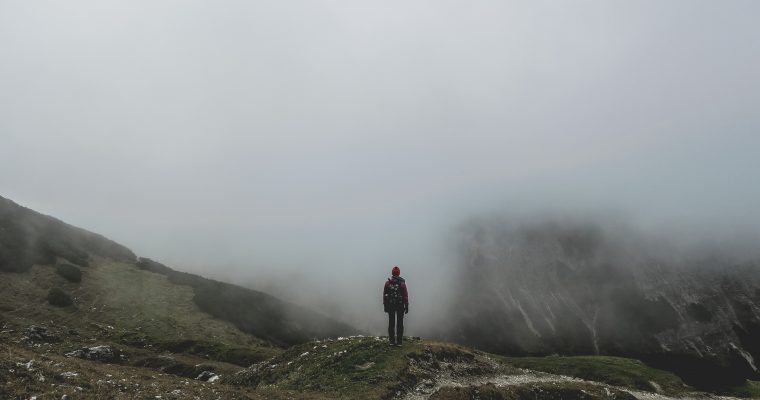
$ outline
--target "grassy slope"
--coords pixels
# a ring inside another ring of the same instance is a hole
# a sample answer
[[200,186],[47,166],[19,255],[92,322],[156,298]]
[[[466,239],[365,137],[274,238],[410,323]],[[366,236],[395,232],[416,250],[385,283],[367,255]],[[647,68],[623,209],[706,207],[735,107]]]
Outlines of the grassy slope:
[[752,381],[748,380],[744,385],[730,388],[721,394],[739,397],[752,398],[760,398],[760,381]]
[[0,271],[8,271],[21,272],[29,270],[34,264],[52,264],[57,257],[64,257],[70,262],[80,266],[88,266],[90,254],[122,261],[135,261],[135,256],[131,250],[100,235],[72,226],[54,218],[24,207],[0,196]]
[[[231,322],[237,329],[281,346],[306,342],[318,338],[358,332],[352,327],[309,309],[286,302],[268,294],[174,270],[148,259],[137,259],[131,250],[100,235],[68,224],[19,205],[0,196],[0,271],[25,273],[37,265],[73,264],[72,269],[87,268],[92,263],[100,264],[90,278],[103,278],[99,280],[88,280],[102,285],[94,288],[105,294],[104,300],[115,295],[117,304],[98,304],[102,300],[86,297],[95,292],[86,288],[87,282],[83,282],[82,290],[74,294],[81,297],[80,306],[92,301],[93,311],[108,308],[101,313],[108,314],[118,303],[142,294],[134,305],[142,313],[148,313],[147,318],[140,318],[141,329],[149,329],[156,316],[178,324],[174,331],[192,335],[198,326],[181,325],[182,313],[192,309],[191,315],[197,314],[198,309],[219,319]],[[166,276],[171,284],[141,286],[155,281],[128,279],[143,275],[127,274],[134,268],[121,268],[134,265]],[[192,289],[191,299],[197,307],[183,301],[175,303],[171,313],[167,312],[163,300],[172,298],[177,284]],[[123,263],[109,268],[103,262],[105,258]],[[129,326],[131,319],[118,315],[121,325]],[[67,304],[66,295],[59,292],[57,296],[61,304]],[[122,283],[126,281],[138,285],[133,287]],[[161,288],[170,290],[162,296]],[[68,286],[73,292],[78,287]],[[110,274],[116,277],[103,276]]]
[[[507,358],[490,355],[450,343],[422,340],[408,340],[402,349],[389,347],[383,339],[366,337],[305,343],[283,351],[236,329],[232,324],[212,318],[201,311],[192,301],[193,291],[188,287],[171,283],[166,276],[141,270],[131,265],[95,258],[92,267],[84,268],[82,283],[71,283],[55,273],[52,267],[37,266],[22,274],[0,273],[0,317],[3,328],[0,332],[0,382],[10,383],[0,387],[0,398],[13,398],[31,395],[47,395],[55,399],[66,393],[75,398],[152,398],[159,395],[164,399],[185,398],[229,398],[272,399],[387,398],[410,391],[448,365],[456,365],[456,373],[463,377],[516,373],[515,367],[528,368],[578,377],[641,390],[653,390],[652,381],[666,393],[681,393],[689,389],[671,374],[650,368],[635,360],[610,357],[575,357]],[[444,390],[434,395],[441,399],[466,398],[487,393],[504,398],[556,391],[569,395],[589,388],[563,384],[558,387],[528,387],[505,390],[484,386],[470,389]],[[110,345],[128,355],[128,360],[114,365],[63,357],[65,352],[81,346]],[[48,324],[61,338],[60,342],[38,344],[21,341],[24,329],[31,324]],[[60,286],[75,296],[75,307],[63,308],[48,306],[44,299],[48,288]],[[212,384],[192,380],[200,370],[211,370],[223,375],[222,382]],[[62,378],[61,372],[78,372],[78,377]],[[262,361],[249,370],[242,367],[258,361]],[[31,371],[22,365],[34,360]]]
[[[293,347],[276,357],[247,370],[224,379],[227,384],[279,390],[287,390],[312,396],[324,395],[328,398],[351,399],[360,394],[363,398],[392,398],[395,394],[414,391],[417,386],[438,371],[437,363],[443,369],[453,368],[465,382],[469,376],[475,379],[496,374],[510,375],[519,373],[516,367],[568,376],[643,392],[659,393],[676,397],[692,393],[694,389],[684,384],[681,379],[669,372],[650,367],[635,359],[601,356],[561,357],[503,357],[485,353],[451,343],[426,340],[408,340],[402,349],[388,347],[384,340],[373,337],[357,337],[343,340],[331,340],[309,343]],[[497,399],[542,398],[608,398],[608,394],[597,386],[581,383],[570,382],[559,384],[531,384],[512,387],[507,389],[478,385],[465,389],[444,389],[434,394],[433,399],[493,398]],[[760,383],[750,382],[742,386],[721,394],[749,398],[760,398]],[[632,396],[610,389],[618,398],[625,399]],[[489,365],[495,360],[498,366]]]
[[390,347],[385,339],[370,336],[332,339],[295,346],[271,360],[224,379],[224,383],[261,388],[273,388],[323,394],[329,398],[341,399],[366,398],[375,399],[395,397],[399,393],[411,391],[418,383],[431,378],[437,372],[449,365],[457,365],[457,374],[464,376],[477,376],[487,373],[510,373],[516,371],[508,366],[492,362],[487,354],[450,343],[422,340],[407,340],[402,348]]
[[[0,342],[1,382],[9,382],[6,386],[0,385],[0,398],[11,398],[22,395],[53,393],[59,398],[63,393],[77,398],[102,397],[103,392],[120,393],[123,388],[107,383],[97,385],[97,381],[108,381],[107,375],[118,376],[133,385],[124,393],[166,395],[172,390],[193,387],[196,393],[211,393],[219,388],[190,379],[188,384],[171,373],[193,378],[204,369],[225,375],[280,353],[280,349],[236,329],[232,324],[215,319],[200,311],[192,300],[193,292],[189,287],[169,283],[165,276],[139,270],[133,265],[93,257],[90,267],[83,268],[82,283],[70,283],[48,266],[35,266],[25,273],[0,273]],[[79,348],[105,344],[125,354],[128,359],[108,364],[63,357],[64,353]],[[61,287],[74,296],[74,306],[63,308],[48,305],[44,298],[51,287]],[[24,340],[25,330],[32,325],[45,325],[59,339],[39,342]],[[68,371],[78,372],[81,376],[71,379],[61,379],[59,373]],[[17,367],[16,363],[24,364],[34,359],[34,372]],[[156,384],[149,390],[142,386]],[[76,391],[75,386],[81,386],[82,392]],[[248,389],[227,389],[235,392]],[[146,365],[149,369],[135,368]]]
[[[252,387],[322,393],[332,398],[354,398],[359,394],[367,398],[391,398],[397,393],[414,392],[419,385],[439,373],[453,374],[460,381],[467,382],[469,377],[474,382],[493,375],[511,375],[521,373],[514,367],[538,370],[641,391],[656,392],[676,396],[694,391],[671,373],[649,367],[636,360],[616,357],[557,357],[509,358],[488,354],[450,343],[425,340],[408,340],[402,349],[388,347],[384,340],[373,337],[358,337],[341,340],[330,340],[295,346],[271,360],[224,379],[226,383]],[[575,382],[557,384],[531,384],[504,389],[477,385],[469,389],[443,389],[431,397],[436,399],[481,398],[545,398],[558,398],[608,398],[599,387]],[[617,398],[630,398],[630,395],[619,394]],[[487,392],[494,397],[484,397]]]
[[[86,333],[126,337],[161,338],[165,340],[198,339],[257,347],[271,347],[259,339],[241,332],[229,323],[215,319],[200,311],[192,301],[193,291],[187,287],[169,283],[164,276],[139,270],[132,265],[97,258],[93,266],[82,269],[83,278],[81,283],[70,283],[55,273],[53,267],[35,266],[29,272],[20,274],[4,274],[0,284],[0,292],[5,293],[0,300],[0,310],[5,310],[4,315],[20,324],[30,324],[50,322],[58,326],[65,326]],[[75,298],[74,307],[61,308],[48,305],[45,301],[46,292],[53,287],[61,287]]]
[[266,345],[263,341],[241,332],[230,323],[213,318],[202,312],[192,300],[194,294],[191,288],[170,283],[165,276],[139,270],[131,265],[107,262],[92,272],[91,277],[83,287],[83,292],[90,294],[81,298],[81,307],[96,315],[98,319],[123,328],[124,333],[137,332],[146,337],[161,338],[169,340],[193,339],[232,343],[254,346]]
[[[156,399],[158,395],[162,399],[245,399],[266,400],[302,399],[325,400],[329,398],[318,394],[302,393],[279,389],[257,388],[225,385],[198,381],[190,378],[180,377],[153,369],[136,367],[129,365],[107,364],[73,358],[67,358],[53,352],[43,352],[38,349],[11,346],[0,342],[0,393],[0,399],[28,399],[34,395],[39,399],[60,399],[64,394],[73,399]],[[63,372],[76,372],[78,376],[62,377]]]
[[606,400],[610,399],[623,400],[637,400],[634,396],[625,392],[613,389],[606,389],[592,384],[580,383],[567,383],[560,385],[549,383],[537,383],[504,387],[498,387],[491,384],[467,387],[449,387],[441,389],[431,396],[429,400],[467,400],[478,399],[501,400],[521,400],[525,399],[538,400]]
[[[516,367],[575,377],[587,380],[643,391],[657,392],[672,396],[678,396],[695,390],[683,382],[679,377],[670,372],[650,367],[638,360],[618,357],[600,356],[579,356],[567,357],[552,356],[548,357],[501,357],[500,359]],[[747,381],[744,385],[728,388],[718,394],[746,398],[760,398],[760,382],[752,381]]]
[[682,380],[672,373],[650,367],[637,360],[619,357],[599,356],[577,356],[569,357],[552,356],[548,357],[522,357],[502,358],[506,362],[517,367],[576,377],[587,380],[601,382],[612,385],[653,392],[660,392],[670,395],[676,395],[693,390],[693,389],[684,384]]
[[[141,270],[132,263],[134,255],[126,249],[101,237],[24,209],[0,198],[3,211],[1,243],[11,235],[29,228],[44,246],[30,247],[39,253],[18,253],[17,258],[27,260],[42,258],[50,262],[79,261],[83,275],[81,283],[72,283],[57,274],[52,266],[23,266],[20,273],[0,273],[0,398],[26,398],[34,394],[47,398],[60,398],[64,393],[76,398],[189,398],[308,398],[382,398],[413,389],[445,366],[457,365],[457,375],[477,377],[497,372],[505,374],[514,373],[514,366],[573,376],[641,390],[654,390],[657,386],[665,393],[680,393],[689,390],[672,374],[650,368],[634,360],[609,357],[500,358],[452,344],[429,341],[409,341],[403,349],[391,348],[374,337],[301,344],[284,351],[241,331],[232,323],[213,318],[198,307],[193,288],[173,282],[171,276]],[[106,344],[125,354],[127,359],[109,364],[64,357],[64,353],[77,348]],[[60,308],[48,305],[45,300],[49,289],[58,286],[74,296],[74,307]],[[24,339],[25,330],[32,325],[46,325],[59,339],[35,343]],[[192,379],[201,369],[220,373],[227,385],[204,383]],[[732,389],[731,394],[757,397],[760,393],[760,384],[749,382],[744,386]],[[440,395],[467,396],[468,391],[448,391]],[[5,256],[22,247],[0,248]],[[77,372],[79,376],[68,378],[60,377],[62,372]],[[175,279],[203,279],[180,273]],[[121,262],[99,257],[100,253],[119,258]],[[17,225],[19,214],[24,217],[27,225]],[[15,259],[5,257],[5,268]],[[506,396],[513,396],[513,392],[496,390]],[[257,368],[242,368],[258,361]]]
[[200,276],[174,270],[162,264],[146,258],[140,258],[137,263],[138,268],[167,276],[169,282],[190,287],[194,290],[193,300],[201,310],[217,318],[233,323],[238,329],[282,346],[287,346],[307,342],[316,338],[334,337],[340,335],[360,333],[351,326],[311,310],[281,300],[265,293],[240,287],[235,285],[204,278]]

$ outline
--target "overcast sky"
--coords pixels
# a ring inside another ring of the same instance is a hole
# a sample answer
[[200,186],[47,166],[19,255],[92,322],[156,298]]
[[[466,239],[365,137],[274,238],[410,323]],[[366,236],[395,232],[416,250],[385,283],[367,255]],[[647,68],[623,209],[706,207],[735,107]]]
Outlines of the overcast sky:
[[730,227],[760,225],[760,1],[316,1],[0,1],[0,194],[27,206],[104,235],[174,267],[281,292],[286,290],[281,278],[308,283],[341,303],[378,304],[380,285],[394,263],[400,265],[422,302],[434,302],[423,287],[432,285],[448,259],[445,236],[466,217],[485,213],[543,209],[568,213],[611,209],[642,221]]

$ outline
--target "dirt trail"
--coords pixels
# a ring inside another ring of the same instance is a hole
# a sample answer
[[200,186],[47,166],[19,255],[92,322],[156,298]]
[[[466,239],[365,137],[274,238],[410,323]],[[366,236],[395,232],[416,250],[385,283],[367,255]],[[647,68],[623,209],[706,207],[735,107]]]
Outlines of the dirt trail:
[[463,387],[484,385],[489,383],[500,387],[515,386],[534,383],[561,383],[572,382],[589,384],[605,388],[615,389],[629,393],[640,400],[741,400],[734,397],[719,396],[700,392],[690,393],[680,397],[672,397],[659,394],[603,384],[598,382],[588,381],[568,376],[558,375],[523,369],[519,369],[520,373],[487,377],[460,377],[443,374],[437,376],[434,382],[429,380],[422,382],[402,399],[407,400],[426,400],[438,390],[444,387]]

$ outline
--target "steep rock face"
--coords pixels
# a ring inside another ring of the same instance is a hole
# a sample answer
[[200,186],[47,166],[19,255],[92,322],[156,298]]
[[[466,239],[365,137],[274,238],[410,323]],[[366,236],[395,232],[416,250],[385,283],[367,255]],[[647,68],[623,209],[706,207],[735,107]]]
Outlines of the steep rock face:
[[609,354],[635,356],[679,372],[685,379],[696,382],[708,375],[715,384],[757,376],[755,361],[760,356],[760,264],[704,254],[684,253],[661,243],[630,235],[614,235],[596,226],[573,224],[567,225],[551,223],[505,228],[497,223],[477,223],[464,229],[462,274],[458,280],[457,306],[448,338],[491,351],[510,354]]

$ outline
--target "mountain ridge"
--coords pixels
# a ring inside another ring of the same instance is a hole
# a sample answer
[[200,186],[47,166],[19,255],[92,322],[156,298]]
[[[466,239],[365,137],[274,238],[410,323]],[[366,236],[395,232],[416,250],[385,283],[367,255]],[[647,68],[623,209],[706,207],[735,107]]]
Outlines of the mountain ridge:
[[474,223],[464,228],[462,270],[461,291],[454,294],[462,306],[449,319],[457,322],[443,338],[497,353],[514,355],[587,354],[613,355],[638,358],[678,372],[687,382],[698,385],[709,383],[731,384],[760,377],[755,361],[760,357],[760,262],[732,257],[716,252],[683,252],[661,241],[655,242],[631,233],[605,229],[603,225],[565,221],[515,225],[494,220]]
[[206,278],[199,275],[177,271],[147,258],[138,258],[130,249],[100,235],[74,226],[22,206],[0,196],[0,271],[13,272],[26,272],[34,265],[51,265],[69,263],[85,269],[89,267],[91,258],[95,256],[129,264],[142,269],[167,276],[171,282],[191,287],[195,293],[193,300],[204,311],[217,318],[231,322],[240,329],[270,342],[285,346],[323,337],[360,333],[356,329],[312,310],[279,299],[266,293]]
[[[363,336],[349,326],[263,293],[175,270],[151,259],[136,257],[131,251],[105,238],[31,211],[6,200],[0,203],[0,245],[5,261],[0,277],[0,398],[19,399],[39,398],[116,399],[183,399],[187,398],[286,399],[300,398],[316,400],[365,398],[414,400],[419,399],[571,399],[586,400],[621,399],[695,400],[716,397],[695,391],[673,374],[630,359],[610,357],[574,357],[510,358],[443,341],[406,337],[402,348],[388,346],[386,337]],[[760,385],[747,381],[741,385],[720,390],[745,397],[760,396]],[[54,304],[45,296],[54,289],[70,297],[69,304]],[[7,266],[9,259],[32,265]],[[11,234],[34,236],[7,241]]]

